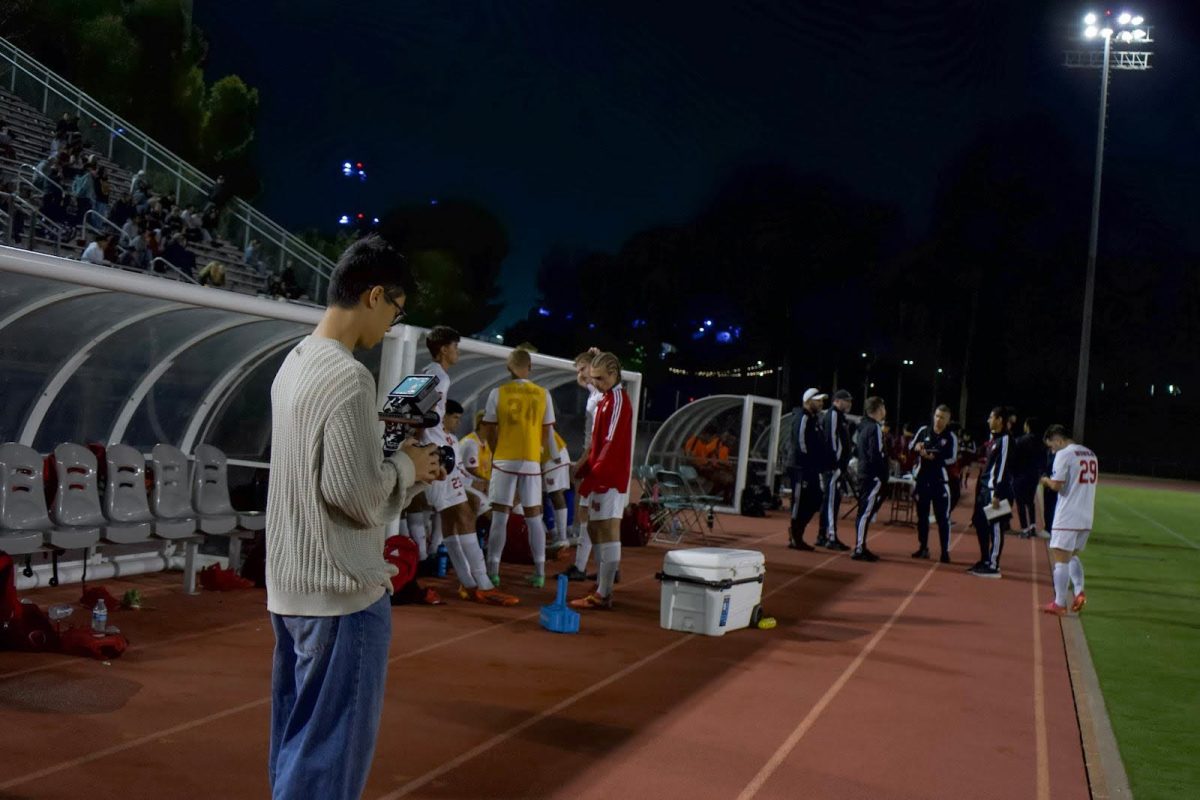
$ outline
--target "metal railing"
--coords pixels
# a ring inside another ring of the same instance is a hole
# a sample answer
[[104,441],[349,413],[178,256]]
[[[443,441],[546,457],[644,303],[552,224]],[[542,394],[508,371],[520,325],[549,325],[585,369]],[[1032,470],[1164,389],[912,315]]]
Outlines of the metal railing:
[[[23,163],[18,168],[18,175],[22,181],[27,183],[40,191],[45,191],[47,185],[53,186],[58,189],[60,193],[66,195],[67,193],[63,186],[49,177],[35,165]],[[39,178],[45,185],[40,186],[38,184]],[[26,178],[26,171],[28,171],[30,177]]]
[[[113,162],[134,169],[143,169],[152,186],[174,196],[177,204],[203,207],[215,183],[210,177],[178,157],[162,145],[0,36],[0,85],[51,119],[67,111],[79,117],[79,126],[85,142]],[[242,249],[256,238],[262,243],[265,263],[274,263],[280,270],[292,264],[299,275],[307,272],[310,295],[320,297],[334,266],[329,259],[241,199],[235,197],[226,206],[222,222],[222,236],[231,241],[240,241]]]
[[[54,255],[61,256],[63,238],[67,232],[66,227],[48,217],[28,201],[13,193],[0,191],[0,214],[3,218],[4,241],[31,251],[35,250],[34,243],[39,226],[47,233],[54,236]],[[18,206],[28,218],[26,222],[27,230],[22,232],[27,234],[27,242],[23,246],[14,238],[15,210]]]
[[[199,285],[198,281],[184,271],[160,256],[154,258],[151,263],[152,270],[156,264],[163,264],[167,269],[166,271],[172,272],[179,276],[180,279],[193,284]],[[165,270],[159,270],[160,272]]]

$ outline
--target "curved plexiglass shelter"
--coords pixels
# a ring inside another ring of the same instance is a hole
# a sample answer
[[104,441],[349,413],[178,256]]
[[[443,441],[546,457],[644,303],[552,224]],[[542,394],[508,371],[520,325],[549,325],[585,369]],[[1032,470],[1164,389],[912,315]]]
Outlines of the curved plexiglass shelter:
[[[715,395],[695,400],[678,410],[662,424],[651,441],[643,462],[673,470],[689,463],[697,468],[706,490],[725,498],[725,504],[717,506],[718,510],[733,512],[740,508],[742,493],[746,486],[759,484],[773,487],[777,470],[782,402],[776,399],[750,395]],[[714,458],[700,459],[689,451],[689,445],[697,442],[714,444]]]
[[[295,343],[311,332],[323,309],[257,297],[0,246],[0,442],[19,442],[47,455],[60,443],[126,443],[147,454],[158,443],[172,444],[190,456],[198,444],[213,444],[229,456],[231,489],[243,508],[262,503],[271,445],[270,387],[280,364]],[[483,406],[490,390],[509,379],[504,363],[512,348],[466,339],[460,343],[461,361],[449,370],[453,384],[450,394],[467,408],[460,435],[470,432],[470,412]],[[576,385],[572,361],[533,354],[534,380],[552,390],[560,429],[576,459],[583,439],[585,392]],[[379,348],[357,355],[376,377],[381,397],[405,375],[429,364],[423,329],[396,325]],[[641,375],[628,372],[623,377],[637,416],[641,395]],[[242,490],[257,485],[257,494]]]

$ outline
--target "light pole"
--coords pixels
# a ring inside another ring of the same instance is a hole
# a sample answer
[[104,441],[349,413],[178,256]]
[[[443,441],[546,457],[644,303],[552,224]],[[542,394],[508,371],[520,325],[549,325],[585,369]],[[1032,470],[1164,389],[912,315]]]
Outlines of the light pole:
[[897,425],[901,424],[900,416],[902,381],[904,367],[916,365],[914,360],[904,359],[898,368],[897,373],[897,389],[895,401],[895,413],[894,420]]
[[1144,70],[1149,68],[1150,51],[1112,51],[1113,38],[1123,44],[1140,46],[1151,42],[1150,30],[1142,16],[1124,12],[1115,15],[1110,9],[1100,14],[1089,12],[1083,19],[1085,40],[1102,39],[1103,55],[1098,59],[1095,50],[1067,51],[1066,67],[1098,68],[1102,70],[1090,229],[1082,315],[1081,334],[1073,426],[1073,435],[1078,440],[1083,440],[1086,411],[1098,236],[1104,146],[1110,69],[1129,69]]

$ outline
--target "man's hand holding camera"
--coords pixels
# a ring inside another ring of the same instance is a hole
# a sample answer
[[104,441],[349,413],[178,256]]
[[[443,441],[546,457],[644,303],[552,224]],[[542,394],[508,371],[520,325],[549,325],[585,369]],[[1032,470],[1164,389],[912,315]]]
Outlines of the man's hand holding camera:
[[419,482],[428,483],[446,478],[446,472],[442,465],[438,447],[434,444],[421,445],[414,439],[406,439],[399,450],[409,457],[415,467],[415,479]]

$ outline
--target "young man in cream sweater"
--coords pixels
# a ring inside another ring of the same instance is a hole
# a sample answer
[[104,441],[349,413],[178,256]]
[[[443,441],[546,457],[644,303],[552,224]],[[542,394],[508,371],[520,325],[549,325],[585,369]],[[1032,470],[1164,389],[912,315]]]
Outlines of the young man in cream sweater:
[[401,318],[411,277],[402,255],[379,237],[367,237],[349,246],[331,275],[326,312],[315,330],[289,353],[272,384],[272,447],[266,534],[267,551],[266,580],[268,606],[276,638],[273,666],[269,774],[274,799],[319,797],[353,800],[360,796],[370,768],[381,713],[391,629],[390,578],[396,570],[383,559],[384,525],[399,515],[415,493],[441,474],[436,451],[409,440],[394,456],[384,459],[377,417],[375,379],[351,352],[376,346]]

